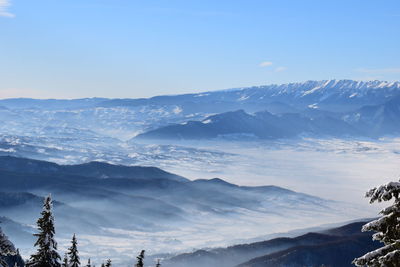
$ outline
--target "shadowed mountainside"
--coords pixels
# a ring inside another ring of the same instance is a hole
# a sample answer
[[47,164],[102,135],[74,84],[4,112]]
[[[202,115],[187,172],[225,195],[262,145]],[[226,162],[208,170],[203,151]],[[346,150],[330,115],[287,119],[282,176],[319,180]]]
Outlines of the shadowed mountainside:
[[[5,156],[0,158],[0,211],[2,215],[13,220],[20,225],[32,225],[40,211],[43,196],[51,192],[55,201],[55,213],[59,235],[66,239],[70,233],[118,238],[124,237],[118,231],[134,231],[156,233],[164,231],[176,231],[180,229],[209,229],[206,231],[217,231],[216,225],[221,228],[236,222],[240,222],[241,227],[247,228],[265,219],[281,220],[289,216],[304,225],[315,216],[320,216],[326,220],[348,216],[339,208],[344,204],[274,186],[238,186],[217,178],[208,180],[191,180],[154,168],[135,166],[131,167],[95,162],[76,165],[60,165],[50,162]],[[19,229],[20,240],[26,239],[24,243],[30,243],[31,239],[26,237],[24,229]],[[286,224],[282,223],[278,227],[289,227],[294,223],[288,219]]]
[[381,246],[379,242],[372,241],[372,233],[361,233],[361,226],[366,222],[356,222],[340,227],[327,230],[320,232],[312,232],[293,238],[277,238],[265,241],[247,244],[237,245],[225,248],[221,248],[206,250],[198,250],[194,252],[178,255],[168,259],[163,262],[163,266],[170,267],[180,267],[187,266],[198,267],[202,266],[217,267],[263,267],[312,266],[318,267],[324,264],[325,266],[338,267],[352,266],[351,261],[356,257]]

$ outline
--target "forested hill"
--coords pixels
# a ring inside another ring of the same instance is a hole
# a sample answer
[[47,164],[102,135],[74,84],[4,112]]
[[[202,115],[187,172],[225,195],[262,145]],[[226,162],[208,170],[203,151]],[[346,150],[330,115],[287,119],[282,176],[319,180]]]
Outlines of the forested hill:
[[261,242],[238,245],[225,248],[221,248],[206,250],[198,250],[193,252],[175,256],[165,261],[163,266],[168,267],[200,267],[204,266],[213,267],[283,267],[289,266],[293,267],[314,266],[348,267],[353,266],[351,262],[355,258],[381,246],[380,242],[372,241],[372,233],[369,232],[365,233],[361,232],[361,227],[366,222],[356,222],[339,227],[330,229],[320,232],[312,232],[293,238],[277,238]]

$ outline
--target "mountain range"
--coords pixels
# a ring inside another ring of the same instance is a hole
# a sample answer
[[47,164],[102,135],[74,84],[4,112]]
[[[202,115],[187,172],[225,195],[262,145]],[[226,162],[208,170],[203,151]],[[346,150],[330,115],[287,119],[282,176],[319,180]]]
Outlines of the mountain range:
[[[180,95],[160,96],[144,99],[114,99],[98,98],[67,100],[11,99],[0,100],[0,212],[5,229],[16,244],[26,256],[32,248],[33,224],[39,214],[44,196],[51,192],[55,201],[57,236],[62,247],[69,242],[72,233],[76,232],[82,242],[82,253],[128,259],[132,262],[132,251],[150,247],[152,253],[179,251],[189,251],[194,248],[223,246],[242,243],[249,239],[256,240],[268,234],[330,222],[336,222],[365,216],[367,212],[345,203],[325,199],[275,186],[244,186],[249,178],[244,175],[241,186],[218,179],[196,179],[201,170],[208,172],[206,177],[218,173],[224,164],[244,164],[237,169],[252,167],[251,159],[243,163],[241,154],[235,150],[205,147],[193,145],[171,144],[169,140],[250,140],[293,139],[296,148],[296,138],[305,136],[334,138],[397,136],[400,132],[400,83],[375,81],[365,82],[346,80],[329,80],[231,89],[219,91]],[[260,262],[278,259],[290,261],[284,254],[263,253],[253,254],[234,264],[246,263],[256,267]],[[301,258],[297,253],[307,255],[312,244],[308,243],[288,254]],[[157,166],[175,172],[175,164],[190,179],[151,166]],[[156,139],[166,140],[166,144],[154,144]],[[351,239],[348,244],[356,245],[359,239]],[[196,175],[189,174],[192,168],[196,168]],[[275,176],[276,170],[269,177]]]
[[[190,121],[180,124],[174,124],[146,132],[135,137],[134,140],[153,139],[184,139],[188,140],[199,139],[210,139],[221,138],[228,139],[236,138],[245,139],[247,138],[268,139],[291,138],[306,134],[317,136],[332,136],[336,137],[357,136],[365,136],[365,132],[362,133],[358,128],[343,120],[339,119],[334,116],[328,116],[322,113],[318,115],[314,112],[311,117],[300,113],[289,113],[274,115],[266,111],[249,114],[243,110],[239,110],[210,116],[201,121]],[[373,133],[382,132],[379,129]]]
[[396,96],[381,104],[364,106],[353,111],[345,112],[335,112],[323,110],[313,107],[306,108],[305,110],[295,113],[287,113],[273,114],[267,111],[262,111],[251,114],[247,113],[243,110],[233,111],[210,116],[200,121],[189,121],[178,124],[173,124],[145,132],[135,137],[135,140],[146,139],[184,139],[191,140],[195,139],[236,138],[241,137],[241,139],[251,137],[261,139],[268,139],[291,138],[303,135],[308,135],[318,137],[365,137],[376,138],[387,135],[400,135],[400,96]]
[[[114,165],[102,162],[92,162],[75,165],[60,165],[50,162],[6,156],[0,156],[0,214],[6,219],[10,236],[15,236],[17,241],[16,245],[26,252],[31,246],[33,229],[27,226],[33,225],[40,212],[44,196],[51,192],[55,200],[54,204],[58,239],[68,241],[72,232],[82,237],[84,245],[82,251],[89,253],[93,249],[102,249],[104,254],[113,255],[113,241],[123,245],[126,252],[144,246],[138,240],[147,239],[154,252],[170,249],[172,243],[175,250],[186,250],[191,247],[214,246],[233,242],[232,232],[236,232],[234,239],[239,240],[257,236],[265,232],[273,232],[351,218],[356,211],[355,207],[342,203],[324,199],[274,186],[239,186],[217,178],[192,180],[152,167]],[[100,241],[103,239],[113,239],[110,243]],[[249,230],[240,233],[240,228]],[[259,224],[261,220],[267,224]],[[216,240],[214,235],[219,236]]]
[[[241,110],[259,120],[259,113],[271,113],[275,118],[268,114],[269,118],[279,122],[264,121],[256,130],[254,124],[254,118],[243,118],[243,114],[237,114],[240,121],[233,122],[245,124],[236,126],[245,128],[250,124],[253,135],[270,138],[293,136],[297,132],[320,135],[337,136],[341,135],[376,137],[399,133],[398,113],[400,90],[400,82],[337,80],[327,80],[323,81],[311,81],[278,85],[268,85],[191,94],[161,96],[139,99],[117,99],[95,98],[67,100],[49,99],[45,100],[35,99],[0,99],[0,117],[4,123],[0,126],[0,133],[9,135],[39,137],[72,138],[79,135],[81,139],[104,143],[130,139],[140,134],[163,129],[172,125],[188,124],[192,129],[183,131],[203,131],[203,137],[228,134],[239,131],[243,133],[241,129],[210,129],[199,124],[214,115],[229,116],[225,114]],[[300,120],[294,127],[289,127],[292,122]],[[296,128],[294,132],[285,128]],[[186,137],[186,133],[178,133]]]
[[356,222],[318,232],[311,232],[295,237],[284,237],[276,238],[260,242],[236,245],[225,248],[220,248],[201,250],[169,257],[163,261],[163,266],[170,267],[181,267],[185,266],[198,267],[206,266],[211,267],[289,267],[300,267],[307,266],[316,267],[323,266],[340,267],[353,266],[351,262],[354,258],[376,249],[382,245],[378,242],[372,240],[372,233],[365,232],[361,232],[361,226],[367,222]]
[[[211,91],[200,93],[176,95],[158,96],[149,98],[133,99],[117,99],[95,98],[68,100],[64,100],[50,99],[46,100],[28,99],[8,99],[0,100],[0,106],[9,109],[19,109],[23,108],[56,110],[62,107],[67,110],[80,108],[101,107],[105,108],[109,107],[124,106],[128,107],[141,106],[155,106],[184,105],[180,108],[186,113],[190,113],[194,110],[201,109],[203,112],[208,106],[201,107],[201,105],[206,103],[211,106],[217,103],[222,104],[218,107],[214,107],[214,109],[226,109],[225,104],[230,106],[234,109],[243,108],[248,105],[254,110],[258,105],[262,105],[280,102],[293,105],[296,107],[303,108],[313,104],[319,106],[323,109],[327,109],[339,106],[346,109],[367,105],[382,104],[390,98],[399,95],[400,87],[400,82],[372,81],[337,80],[324,80],[320,81],[310,81],[277,85],[277,84],[229,89],[227,90]],[[193,103],[195,106],[188,106]],[[266,108],[261,106],[261,110]],[[337,111],[336,107],[333,111]]]

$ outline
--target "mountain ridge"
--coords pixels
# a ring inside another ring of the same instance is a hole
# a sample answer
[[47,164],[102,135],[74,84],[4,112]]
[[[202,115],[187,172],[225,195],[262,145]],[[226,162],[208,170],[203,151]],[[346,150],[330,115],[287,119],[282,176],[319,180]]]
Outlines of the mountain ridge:
[[0,156],[0,170],[6,171],[19,172],[38,174],[50,174],[60,172],[65,174],[69,174],[89,177],[108,178],[131,178],[142,179],[145,177],[154,179],[167,178],[172,180],[187,181],[187,179],[155,167],[141,166],[129,166],[112,164],[98,161],[92,161],[80,164],[70,165],[61,165],[51,162],[20,157],[6,156]]
[[310,117],[301,113],[289,113],[274,115],[267,111],[259,112],[252,114],[247,113],[243,110],[237,110],[210,116],[200,121],[190,121],[178,124],[172,124],[142,133],[136,136],[133,140],[154,139],[181,139],[186,140],[225,138],[258,139],[274,139],[291,138],[303,134],[309,134],[327,136],[340,136],[361,135],[361,132],[344,120],[322,114],[319,116]]
[[[258,242],[235,245],[223,248],[203,249],[177,255],[167,258],[164,262],[164,266],[168,267],[172,266],[177,267],[191,266],[198,267],[202,266],[217,267],[251,267],[272,266],[276,267],[291,266],[297,267],[306,266],[320,266],[323,264],[334,267],[352,266],[351,261],[356,257],[364,253],[370,249],[375,249],[381,245],[377,242],[372,241],[372,233],[361,232],[361,227],[367,221],[359,221],[320,231],[310,232],[294,237],[280,237]],[[338,252],[332,257],[326,257],[330,249]],[[319,254],[322,250],[324,254]]]
[[[215,114],[219,114],[233,111],[242,110],[248,113],[255,113],[266,110],[274,115],[289,113],[310,114],[316,110],[320,112],[342,113],[354,112],[366,106],[381,105],[393,98],[400,96],[400,82],[337,80],[323,80],[273,85],[257,86],[207,92],[172,95],[164,95],[147,98],[116,98],[112,99],[98,98],[69,100],[9,99],[0,100],[0,116],[4,119],[4,124],[0,126],[0,133],[7,133],[13,135],[43,136],[69,138],[74,135],[79,135],[88,140],[115,142],[119,140],[128,140],[140,133],[166,126],[172,124],[180,124],[191,120],[198,121]],[[109,140],[113,137],[118,140]]]
[[114,100],[138,100],[142,101],[148,99],[156,99],[162,97],[167,97],[188,96],[193,95],[197,97],[207,96],[204,94],[242,91],[250,89],[265,89],[283,93],[287,93],[291,91],[296,91],[296,88],[310,88],[301,92],[300,90],[302,96],[308,95],[317,91],[321,91],[335,88],[344,91],[356,90],[360,92],[364,90],[390,88],[393,90],[400,90],[400,81],[393,81],[373,80],[369,81],[345,79],[329,79],[327,80],[309,80],[301,82],[279,83],[230,88],[224,89],[220,89],[209,91],[202,91],[198,93],[168,94],[141,98],[104,98],[100,97],[78,98],[69,99],[55,98],[6,98],[0,99],[0,102],[17,102],[21,101],[26,102],[42,102],[68,102],[72,103],[74,101],[100,103],[103,101]]
[[[220,228],[233,222],[240,223],[240,227],[254,227],[259,220],[279,220],[289,214],[295,217],[304,216],[297,224],[304,227],[315,220],[314,216],[320,216],[322,223],[333,220],[341,220],[350,216],[347,212],[341,212],[338,208],[349,205],[274,186],[258,186],[252,187],[235,185],[218,178],[207,180],[182,180],[170,179],[168,175],[164,178],[124,176],[113,175],[109,173],[109,177],[102,177],[102,173],[92,172],[90,164],[79,165],[79,173],[73,172],[68,173],[59,165],[49,162],[9,157],[0,157],[0,182],[2,186],[0,194],[0,214],[24,225],[32,225],[40,210],[43,196],[51,192],[55,202],[55,212],[57,219],[57,229],[61,240],[69,240],[69,233],[74,232],[96,241],[98,237],[121,238],[123,232],[144,231],[154,246],[165,246],[163,232],[172,234],[177,240],[175,244],[176,250],[193,245],[187,241],[186,235],[204,235],[203,228],[210,235],[214,235]],[[278,226],[271,226],[270,232],[292,227],[292,222],[284,221]],[[232,236],[229,232],[223,234],[224,238],[213,242],[225,242]],[[179,229],[186,229],[182,237],[179,233]],[[244,239],[243,233],[234,239]],[[35,163],[42,164],[41,168],[35,168]],[[116,169],[118,175],[118,166],[110,166]],[[10,164],[14,159],[18,164]],[[131,240],[136,240],[133,235]],[[21,240],[27,238],[21,236]]]

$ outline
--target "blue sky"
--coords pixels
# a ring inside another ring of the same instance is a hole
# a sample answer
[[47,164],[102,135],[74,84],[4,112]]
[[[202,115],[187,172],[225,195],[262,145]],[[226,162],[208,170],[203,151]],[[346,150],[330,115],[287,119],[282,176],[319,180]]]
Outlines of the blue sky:
[[62,98],[99,97],[146,97],[155,95],[194,92],[265,84],[327,79],[388,80],[400,80],[400,0],[214,0],[141,0],[0,0],[0,98],[13,97]]

